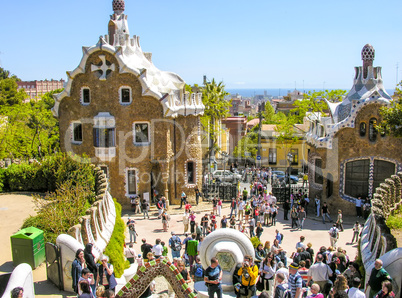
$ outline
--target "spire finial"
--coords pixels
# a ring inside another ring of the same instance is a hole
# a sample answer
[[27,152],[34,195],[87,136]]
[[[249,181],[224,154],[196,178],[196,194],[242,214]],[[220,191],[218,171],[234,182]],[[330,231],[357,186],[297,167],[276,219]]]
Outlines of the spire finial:
[[363,77],[365,78],[367,77],[368,69],[369,66],[373,67],[373,61],[375,57],[375,51],[372,45],[370,44],[366,44],[363,48],[361,54],[361,55],[363,62]]
[[113,6],[113,10],[116,14],[120,14],[124,12],[125,8],[125,1],[123,0],[113,0],[112,5]]

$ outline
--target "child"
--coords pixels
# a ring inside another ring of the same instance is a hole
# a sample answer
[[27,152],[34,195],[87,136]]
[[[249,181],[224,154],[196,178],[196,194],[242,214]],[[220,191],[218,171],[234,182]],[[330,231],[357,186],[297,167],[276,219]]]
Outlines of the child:
[[161,244],[163,248],[162,255],[164,257],[166,257],[168,253],[168,249],[166,245],[165,247],[165,242],[163,241],[162,240]]

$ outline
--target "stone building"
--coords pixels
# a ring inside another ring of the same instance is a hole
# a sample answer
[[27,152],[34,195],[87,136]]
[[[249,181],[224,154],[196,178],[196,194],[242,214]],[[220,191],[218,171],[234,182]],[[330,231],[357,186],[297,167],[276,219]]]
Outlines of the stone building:
[[202,164],[200,130],[200,117],[204,110],[200,93],[190,94],[185,91],[185,82],[176,74],[160,70],[153,65],[150,53],[146,53],[141,49],[138,36],[130,37],[127,17],[124,13],[125,5],[124,0],[114,0],[112,4],[114,12],[108,23],[108,35],[101,37],[96,45],[89,47],[83,47],[83,56],[78,68],[68,73],[68,81],[64,91],[55,96],[56,101],[53,111],[60,121],[60,129],[61,147],[63,151],[73,154],[90,156],[92,163],[100,166],[107,173],[110,183],[110,192],[125,208],[129,207],[131,197],[138,195],[142,198],[151,197],[155,189],[159,195],[165,195],[173,205],[179,202],[183,190],[191,201],[195,199],[194,186],[201,189],[202,175]]
[[381,121],[380,108],[389,105],[392,99],[384,89],[381,73],[381,67],[373,67],[373,63],[375,51],[371,45],[367,44],[362,51],[363,66],[355,67],[355,75],[352,88],[341,103],[331,103],[327,102],[330,110],[330,115],[325,117],[310,115],[311,126],[306,136],[307,141],[311,146],[309,154],[309,170],[310,192],[311,198],[317,195],[327,202],[332,209],[342,209],[344,213],[355,214],[355,199],[359,197],[371,199],[376,187],[386,179],[397,172],[402,170],[402,139],[386,134],[382,135],[376,129],[376,124]]

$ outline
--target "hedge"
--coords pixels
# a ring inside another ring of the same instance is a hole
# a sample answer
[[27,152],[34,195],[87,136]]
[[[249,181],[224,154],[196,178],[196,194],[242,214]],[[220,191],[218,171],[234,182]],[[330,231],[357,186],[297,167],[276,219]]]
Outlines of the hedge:
[[114,203],[116,208],[116,219],[114,229],[109,242],[105,250],[104,254],[108,256],[112,265],[113,263],[114,273],[117,278],[122,276],[125,269],[129,268],[130,264],[129,261],[125,260],[124,255],[125,233],[125,224],[121,217],[121,212],[122,208],[120,204],[114,199]]

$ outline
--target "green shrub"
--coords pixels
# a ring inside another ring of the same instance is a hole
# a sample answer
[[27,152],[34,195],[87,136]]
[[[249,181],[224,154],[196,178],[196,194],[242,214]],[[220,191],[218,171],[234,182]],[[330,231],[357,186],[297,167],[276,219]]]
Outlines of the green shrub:
[[0,192],[3,192],[4,190],[4,185],[6,181],[5,182],[6,176],[6,170],[1,168],[0,169]]
[[402,229],[402,204],[398,209],[394,211],[392,215],[390,215],[386,221],[387,226],[391,229]]
[[125,260],[124,255],[125,233],[125,224],[121,217],[121,212],[122,208],[120,204],[114,199],[114,203],[116,208],[116,220],[113,232],[110,240],[105,250],[105,255],[109,256],[111,265],[112,263],[114,268],[114,273],[117,278],[121,277],[126,269],[130,267],[129,261]]
[[31,164],[25,163],[18,164],[13,164],[6,169],[3,169],[0,175],[0,192],[5,191],[15,191],[54,192],[60,185],[66,181],[71,181],[72,186],[81,185],[86,187],[92,191],[95,191],[95,174],[92,167],[88,162],[88,158],[75,159],[64,153],[58,153],[47,157],[40,162]]
[[85,186],[76,185],[72,185],[71,181],[66,181],[53,193],[51,193],[44,198],[38,195],[34,195],[33,197],[35,208],[38,212],[36,216],[31,216],[25,220],[22,228],[33,226],[44,231],[45,242],[50,242],[55,243],[57,236],[68,231],[73,226],[79,223],[79,218],[85,215],[85,211],[91,206],[89,201],[93,200],[94,193]]

